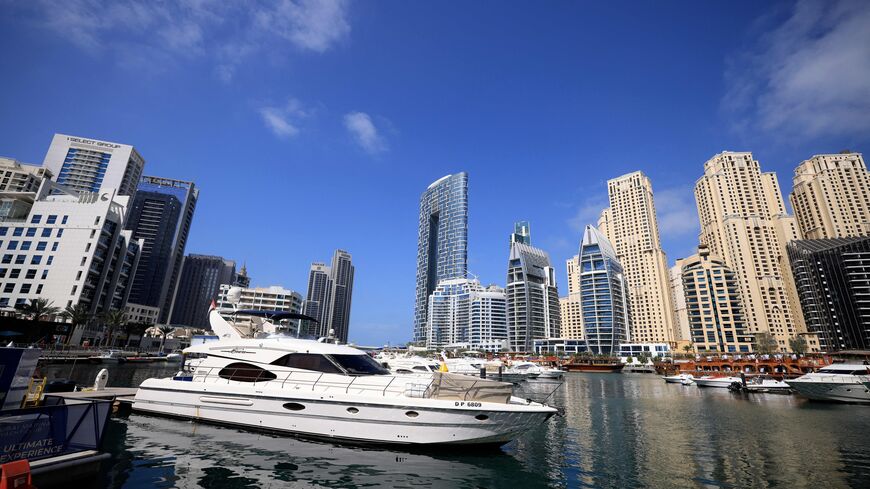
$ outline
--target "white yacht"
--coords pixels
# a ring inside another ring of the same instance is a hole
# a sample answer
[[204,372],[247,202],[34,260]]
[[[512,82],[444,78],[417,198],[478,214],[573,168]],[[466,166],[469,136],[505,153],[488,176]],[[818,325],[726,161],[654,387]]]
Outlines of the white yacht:
[[775,379],[766,375],[759,375],[747,380],[744,390],[751,392],[778,393],[782,393],[787,394],[791,393],[792,389],[785,381]]
[[870,372],[867,365],[855,364],[834,364],[821,368],[818,372],[809,373],[795,379],[786,381],[797,393],[810,399],[817,400],[862,403],[870,403],[870,386],[866,385],[867,376]]
[[375,359],[393,374],[415,374],[428,375],[440,370],[440,364],[436,361],[417,356],[386,356],[380,355]]
[[723,377],[709,376],[705,376],[693,379],[695,384],[699,387],[728,388],[736,382],[742,384],[742,380],[740,377],[728,376]]
[[680,373],[680,374],[668,376],[662,376],[663,380],[667,383],[681,383],[685,380],[693,380],[694,376],[691,374]]
[[549,368],[541,366],[532,362],[524,361],[517,362],[514,362],[511,367],[512,371],[521,373],[526,372],[530,374],[538,374],[533,378],[544,379],[560,379],[564,376],[564,371],[554,368]]
[[[221,339],[184,349],[186,357],[197,357],[172,378],[147,379],[139,386],[132,408],[137,411],[298,435],[361,443],[406,444],[503,444],[539,425],[557,412],[553,407],[512,396],[511,384],[439,372],[423,377],[416,375],[393,375],[364,352],[347,346],[283,336],[246,338],[213,308],[209,314],[212,329]],[[270,312],[270,319],[295,319],[302,315]],[[256,311],[237,311],[247,315],[260,313]]]

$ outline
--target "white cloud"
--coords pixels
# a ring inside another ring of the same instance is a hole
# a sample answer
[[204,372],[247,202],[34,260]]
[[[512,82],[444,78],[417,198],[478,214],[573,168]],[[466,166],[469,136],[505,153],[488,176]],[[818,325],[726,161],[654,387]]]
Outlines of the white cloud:
[[699,231],[699,221],[697,214],[693,190],[687,187],[678,187],[655,191],[653,196],[657,214],[659,231],[663,239],[693,235],[697,235]]
[[842,0],[831,2],[804,0],[794,5],[785,22],[761,36],[756,50],[729,61],[725,76],[727,91],[722,101],[723,110],[733,119],[736,128],[746,131],[760,130],[788,137],[814,137],[826,135],[865,134],[870,130],[870,14],[870,2],[859,0]]
[[344,125],[357,143],[367,152],[371,154],[377,154],[387,150],[386,143],[380,135],[371,118],[368,114],[361,112],[352,112],[344,115]]
[[582,232],[587,225],[597,226],[600,215],[602,210],[608,207],[608,199],[606,193],[599,195],[589,196],[584,201],[576,210],[574,214],[566,221],[571,229],[577,232]]
[[11,5],[10,13],[56,34],[59,39],[70,43],[96,56],[112,55],[111,59],[121,65],[136,65],[125,58],[150,58],[164,70],[166,61],[176,61],[196,56],[206,58],[214,63],[217,76],[224,81],[231,80],[238,67],[253,55],[260,52],[280,53],[282,48],[290,46],[298,50],[323,53],[349,35],[348,0],[281,0],[275,1],[197,0],[158,2],[147,0],[34,0]]
[[259,109],[259,113],[265,125],[269,129],[277,136],[281,138],[288,138],[296,136],[299,132],[298,123],[299,120],[308,116],[308,111],[304,110],[298,100],[291,98],[285,105],[278,107],[263,107]]

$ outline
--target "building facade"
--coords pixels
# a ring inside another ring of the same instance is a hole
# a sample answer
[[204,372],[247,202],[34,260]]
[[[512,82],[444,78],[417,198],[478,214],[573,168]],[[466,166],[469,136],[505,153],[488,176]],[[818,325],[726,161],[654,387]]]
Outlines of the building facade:
[[748,330],[737,275],[728,267],[723,259],[711,253],[706,245],[700,245],[697,254],[682,260],[682,277],[684,297],[692,342],[698,352],[748,352],[752,350],[753,336]]
[[781,350],[787,351],[790,338],[805,331],[786,251],[786,242],[799,238],[795,219],[787,214],[775,173],[762,173],[759,164],[749,152],[724,152],[716,155],[705,163],[703,176],[695,183],[695,195],[701,228],[699,242],[708,246],[711,254],[718,255],[737,276],[749,333],[769,332],[775,337]]
[[[137,267],[142,242],[133,239],[131,232],[121,229],[130,199],[108,190],[101,193],[73,192],[44,179],[36,193],[15,193],[13,197],[29,209],[25,216],[18,219],[6,219],[0,223],[0,302],[0,309],[25,304],[38,297],[47,299],[60,308],[81,304],[93,315],[113,309],[124,309],[127,303],[132,279]],[[70,344],[77,344],[84,340],[95,340],[101,333],[95,324],[77,326],[70,336]],[[12,193],[3,193],[0,198],[12,197]]]
[[334,337],[343,343],[347,343],[348,339],[351,309],[353,285],[355,269],[352,263],[352,256],[344,250],[335,250],[330,270],[332,288],[328,322],[329,329],[326,333],[334,332]]
[[678,342],[691,342],[691,334],[688,317],[685,295],[682,277],[682,270],[684,259],[677,259],[674,266],[669,269],[669,277],[671,293],[674,306],[674,322],[675,340]]
[[631,337],[634,342],[658,342],[671,343],[675,341],[673,329],[673,306],[670,293],[667,260],[661,245],[651,183],[647,176],[638,171],[608,180],[609,209],[603,212],[601,220],[605,224],[601,229],[613,245],[627,281],[630,301],[630,314],[632,322]]
[[859,237],[792,241],[788,245],[788,252],[807,329],[818,336],[820,350],[827,352],[842,350],[870,350],[870,270],[870,236]]
[[483,288],[477,279],[456,278],[441,281],[429,298],[427,325],[427,349],[436,349],[452,347],[459,347],[481,351],[498,352],[507,346],[507,324],[506,297],[504,289],[493,285]]
[[310,268],[306,298],[303,304],[303,314],[314,319],[318,322],[303,321],[302,326],[301,336],[317,338],[325,336],[323,329],[328,327],[329,317],[332,301],[332,280],[330,267],[320,262],[314,262]]
[[144,169],[145,161],[132,146],[110,142],[59,134],[55,134],[42,165],[54,175],[56,182],[76,191],[83,192],[98,192],[104,189],[115,189],[118,195],[134,195]]
[[830,154],[816,155],[800,164],[796,169],[793,181],[793,190],[790,199],[801,235],[804,239],[844,238],[870,235],[870,174],[860,153],[845,152],[838,154]]
[[585,332],[583,327],[581,302],[579,292],[560,298],[561,338],[580,339],[585,339]]
[[627,290],[627,281],[615,250],[610,242],[599,230],[592,226],[586,226],[580,248],[580,298],[584,337],[589,351],[598,354],[611,354],[615,352],[619,344],[628,342],[631,336],[630,301]]
[[428,313],[428,299],[440,281],[455,278],[465,278],[467,274],[468,193],[468,178],[465,172],[445,176],[432,183],[421,196],[418,229],[418,248],[416,274],[416,290],[414,324],[414,342],[428,343],[426,335],[429,330],[426,324]]
[[[237,328],[259,329],[261,322],[261,318],[242,314],[231,314],[233,309],[244,310],[276,311],[302,313],[303,296],[297,292],[280,286],[240,288],[240,301],[235,305],[228,300],[227,295],[230,289],[235,287],[228,283],[220,284],[217,306],[224,318],[232,321]],[[278,325],[292,334],[299,334],[300,320],[285,320]]]
[[37,192],[41,184],[43,179],[52,177],[52,173],[47,169],[43,167],[20,163],[19,161],[10,158],[0,157],[0,192]]
[[146,306],[128,302],[125,308],[126,319],[129,324],[139,324],[156,325],[159,317],[159,308]]
[[208,313],[211,302],[219,296],[221,284],[228,284],[232,282],[235,275],[235,262],[216,256],[189,254],[184,259],[178,287],[176,291],[170,324],[180,326],[209,329]]
[[513,241],[511,245],[508,265],[507,282],[508,334],[511,350],[518,352],[533,352],[534,339],[557,338],[561,336],[561,314],[555,273],[547,253],[524,242]]

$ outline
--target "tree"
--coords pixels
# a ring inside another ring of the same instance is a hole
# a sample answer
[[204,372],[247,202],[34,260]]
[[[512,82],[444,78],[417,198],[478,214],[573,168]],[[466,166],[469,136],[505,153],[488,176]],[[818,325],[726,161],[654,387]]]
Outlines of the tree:
[[108,327],[108,333],[104,345],[113,346],[113,338],[115,330],[122,330],[127,323],[126,313],[124,310],[116,309],[111,309],[102,314],[102,319]]
[[636,358],[639,364],[644,365],[648,364],[649,360],[651,359],[651,355],[647,352],[642,352],[638,354]]
[[148,324],[140,322],[134,323],[128,323],[126,326],[127,340],[127,344],[126,346],[130,347],[130,340],[131,336],[135,335],[139,335],[139,342],[137,347],[141,347],[141,344],[145,331],[151,326]]
[[687,356],[691,353],[694,348],[694,344],[690,343],[683,346],[683,350],[685,351]]
[[71,338],[73,330],[78,326],[86,324],[91,320],[93,316],[86,305],[80,303],[73,306],[66,306],[60,315],[71,322],[71,327],[70,334],[67,341]]
[[52,301],[44,298],[36,298],[31,300],[29,304],[22,308],[22,312],[30,319],[35,322],[46,316],[58,315],[61,311],[60,308],[54,306]]
[[771,333],[766,332],[756,333],[753,345],[753,349],[756,353],[763,354],[769,354],[777,352],[779,348],[776,339]]
[[160,332],[162,336],[160,347],[160,348],[161,353],[163,350],[167,334],[173,332],[174,328],[170,326],[166,325],[163,325],[158,327],[158,329]]
[[807,352],[808,348],[806,339],[802,336],[796,336],[793,338],[789,339],[789,346],[791,351],[799,355],[803,355]]

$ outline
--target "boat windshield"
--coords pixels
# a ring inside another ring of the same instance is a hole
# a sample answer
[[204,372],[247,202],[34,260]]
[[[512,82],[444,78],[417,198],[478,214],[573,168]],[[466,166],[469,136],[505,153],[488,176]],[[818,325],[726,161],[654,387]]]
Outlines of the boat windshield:
[[329,355],[335,363],[344,369],[349,375],[387,375],[391,373],[369,356],[365,354],[355,355],[332,354],[334,355]]

